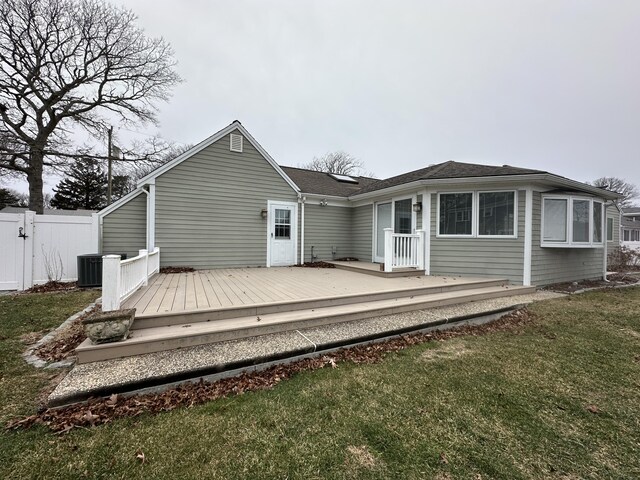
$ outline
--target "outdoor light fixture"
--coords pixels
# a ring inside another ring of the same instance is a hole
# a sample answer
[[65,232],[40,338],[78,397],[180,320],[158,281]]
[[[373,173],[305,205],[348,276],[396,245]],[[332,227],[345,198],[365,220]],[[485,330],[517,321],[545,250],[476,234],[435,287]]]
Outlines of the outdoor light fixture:
[[262,219],[267,219],[267,209],[262,209],[261,211],[261,215]]
[[413,205],[413,211],[417,213],[421,212],[422,210],[422,202],[418,202],[414,204]]
[[320,201],[319,205],[322,207],[328,206],[327,205],[328,203],[326,199],[322,199],[324,200]]

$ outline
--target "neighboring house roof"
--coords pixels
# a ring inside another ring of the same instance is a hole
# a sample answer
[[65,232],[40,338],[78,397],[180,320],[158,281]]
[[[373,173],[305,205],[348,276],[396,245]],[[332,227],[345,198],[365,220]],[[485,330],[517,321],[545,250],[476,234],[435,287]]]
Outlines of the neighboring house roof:
[[382,180],[361,189],[358,194],[365,193],[413,182],[418,180],[475,177],[484,177],[544,173],[548,173],[538,170],[529,169],[507,166],[494,166],[448,161],[443,163],[437,164]]
[[623,215],[640,215],[640,207],[625,207],[627,208],[622,208],[622,211]]
[[622,217],[621,221],[621,225],[624,227],[631,228],[636,228],[640,229],[640,221],[635,221],[631,219],[623,217]]
[[[43,214],[46,215],[54,215],[77,216],[90,216],[98,211],[81,209],[75,210],[47,209],[44,209]],[[8,206],[0,210],[0,213],[23,213],[28,210],[28,207],[22,207]]]
[[344,182],[338,180],[327,173],[292,167],[284,167],[283,165],[282,169],[299,187],[302,193],[346,197],[372,184],[379,182],[376,178],[351,176],[357,183]]

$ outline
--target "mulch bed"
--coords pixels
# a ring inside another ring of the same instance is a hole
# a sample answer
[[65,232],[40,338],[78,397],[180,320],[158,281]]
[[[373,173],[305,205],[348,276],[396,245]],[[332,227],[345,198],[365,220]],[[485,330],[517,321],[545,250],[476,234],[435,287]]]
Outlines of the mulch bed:
[[170,266],[168,267],[164,267],[160,268],[159,273],[163,274],[180,273],[184,273],[195,272],[195,269],[191,267],[178,267]]
[[82,320],[87,316],[94,312],[96,308],[76,319],[66,328],[57,333],[53,340],[42,345],[33,351],[34,355],[48,362],[57,362],[73,356],[76,347],[86,339],[86,334]]
[[299,267],[318,268],[335,268],[337,267],[333,264],[327,262],[321,261],[318,261],[314,262],[307,262],[303,264],[296,264],[295,266]]
[[46,409],[34,415],[9,421],[5,429],[29,428],[34,425],[43,425],[57,433],[64,433],[76,428],[86,428],[108,423],[118,418],[139,416],[144,413],[160,413],[183,407],[188,407],[206,402],[247,392],[271,389],[281,382],[301,372],[315,370],[327,367],[337,368],[339,363],[349,361],[358,364],[377,363],[390,353],[399,351],[424,342],[441,341],[462,336],[478,336],[496,332],[509,331],[515,334],[521,333],[527,325],[535,321],[536,317],[525,308],[510,313],[495,321],[487,324],[471,326],[467,325],[444,331],[428,333],[418,333],[407,335],[377,343],[342,349],[320,357],[304,359],[288,364],[276,365],[262,371],[245,373],[235,377],[222,379],[211,383],[202,380],[196,383],[186,384],[155,394],[147,394],[127,397],[115,394],[108,398],[91,399],[88,402],[54,409]]
[[26,290],[22,293],[44,293],[62,291],[69,291],[78,289],[77,282],[67,282],[51,281],[44,284],[39,285],[35,285],[29,289]]
[[601,280],[584,280],[576,282],[567,282],[550,285],[543,287],[543,289],[561,293],[571,293],[585,289],[598,288],[609,288],[617,286],[628,285],[638,283],[640,279],[636,276],[624,274],[613,274],[608,276],[608,282]]

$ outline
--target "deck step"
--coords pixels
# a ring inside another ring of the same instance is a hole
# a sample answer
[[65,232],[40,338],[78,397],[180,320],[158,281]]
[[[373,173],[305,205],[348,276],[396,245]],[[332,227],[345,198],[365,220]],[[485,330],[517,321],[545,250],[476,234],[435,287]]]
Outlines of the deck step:
[[415,268],[405,268],[397,269],[391,272],[386,272],[377,264],[372,264],[365,262],[357,262],[353,261],[349,262],[333,261],[327,261],[327,263],[331,263],[337,268],[343,270],[386,278],[409,277],[424,276],[424,270],[419,270]]
[[385,299],[299,310],[241,317],[215,321],[191,323],[142,329],[132,331],[130,338],[122,342],[99,345],[92,345],[87,339],[76,350],[78,363],[86,363],[200,345],[318,326],[410,311],[535,292],[535,287],[505,286],[483,286],[478,288]]
[[450,284],[445,283],[435,286],[425,286],[355,294],[335,295],[329,297],[267,303],[242,306],[149,314],[141,315],[137,314],[132,328],[136,330],[165,326],[178,325],[186,323],[209,322],[244,317],[257,316],[301,310],[368,302],[379,300],[392,299],[466,290],[486,287],[505,286],[510,283],[507,279],[494,279],[466,280],[461,283],[457,283],[453,279]]

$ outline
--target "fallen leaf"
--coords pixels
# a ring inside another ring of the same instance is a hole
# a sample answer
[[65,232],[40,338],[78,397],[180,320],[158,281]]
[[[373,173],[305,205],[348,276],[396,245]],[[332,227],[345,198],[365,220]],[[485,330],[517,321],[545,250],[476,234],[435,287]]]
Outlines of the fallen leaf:
[[447,458],[444,453],[440,453],[440,459],[441,463],[446,464],[450,463],[449,462]]
[[590,412],[596,414],[600,413],[600,409],[595,405],[591,404],[592,405],[589,405],[585,408]]
[[141,464],[144,464],[146,461],[146,457],[144,453],[141,449],[138,449],[136,452],[135,456],[137,460],[139,460]]

